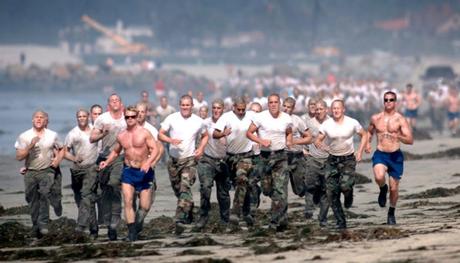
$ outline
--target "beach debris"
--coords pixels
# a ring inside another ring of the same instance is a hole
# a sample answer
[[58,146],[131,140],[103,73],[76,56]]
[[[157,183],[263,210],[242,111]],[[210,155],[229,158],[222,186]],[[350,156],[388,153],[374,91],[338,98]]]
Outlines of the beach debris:
[[7,247],[18,247],[25,246],[29,243],[31,228],[23,225],[17,222],[7,222],[0,225],[0,248]]
[[13,215],[29,214],[29,208],[26,204],[26,206],[19,206],[15,207],[7,208],[6,209],[0,206],[0,216]]
[[371,179],[364,175],[360,173],[355,172],[355,183],[356,185],[363,184],[371,183],[372,181]]
[[179,256],[192,255],[210,255],[214,254],[213,252],[206,250],[188,249],[187,249],[183,251],[178,253],[177,255]]
[[440,187],[435,188],[426,190],[422,192],[403,196],[402,199],[410,199],[425,198],[429,198],[446,197],[455,195],[460,194],[460,186],[455,187],[457,188],[451,188],[451,189]]
[[37,246],[48,246],[55,245],[70,244],[89,243],[91,240],[89,236],[86,233],[76,232],[75,229],[77,225],[75,220],[64,217],[60,218],[49,223],[49,233],[45,235],[34,244]]

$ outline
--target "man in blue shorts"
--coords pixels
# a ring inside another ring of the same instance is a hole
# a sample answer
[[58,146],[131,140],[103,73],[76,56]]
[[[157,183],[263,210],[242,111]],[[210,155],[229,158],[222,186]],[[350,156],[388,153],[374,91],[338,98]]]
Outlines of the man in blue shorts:
[[135,192],[139,192],[139,207],[144,211],[149,211],[152,201],[152,186],[154,178],[154,172],[151,167],[158,154],[158,148],[155,139],[149,131],[139,125],[137,120],[138,114],[138,109],[134,106],[128,106],[124,111],[124,117],[126,122],[127,128],[118,134],[116,144],[106,161],[102,161],[99,165],[99,169],[103,169],[119,156],[120,152],[124,149],[124,166],[121,179],[121,186],[124,203],[125,217],[128,228],[128,240],[133,241],[137,240],[137,233],[135,217],[135,212],[133,206],[133,200]]
[[390,203],[390,207],[388,211],[387,224],[392,225],[396,224],[395,213],[395,209],[399,193],[399,182],[403,174],[403,165],[404,157],[400,149],[400,143],[409,144],[413,144],[413,137],[411,128],[406,118],[396,111],[396,93],[389,91],[384,93],[384,109],[381,113],[374,114],[371,118],[368,130],[369,134],[369,141],[366,148],[366,152],[370,152],[371,148],[372,136],[375,132],[377,139],[377,148],[372,158],[374,177],[376,182],[380,188],[380,193],[378,199],[380,207],[386,207],[388,187],[386,183],[385,174],[388,173],[389,177]]

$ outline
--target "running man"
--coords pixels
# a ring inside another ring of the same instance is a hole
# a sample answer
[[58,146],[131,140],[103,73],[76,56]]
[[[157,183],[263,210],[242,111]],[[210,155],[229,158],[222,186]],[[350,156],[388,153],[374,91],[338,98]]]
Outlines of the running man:
[[[102,190],[102,211],[104,224],[108,225],[108,238],[113,241],[117,239],[117,228],[121,218],[121,193],[120,189],[121,183],[121,176],[123,168],[123,157],[119,156],[116,160],[99,172],[99,178]],[[126,129],[126,123],[124,119],[122,107],[123,105],[120,96],[114,93],[108,97],[108,111],[100,115],[96,120],[93,128],[91,132],[90,141],[92,143],[100,141],[99,155],[97,160],[97,164],[105,160],[116,145],[117,137],[118,133]]]
[[125,218],[128,228],[128,241],[136,241],[138,232],[136,227],[135,214],[133,203],[135,192],[139,192],[139,207],[144,211],[150,211],[151,203],[152,186],[155,176],[152,165],[158,154],[158,150],[156,141],[150,132],[146,129],[140,126],[138,122],[138,109],[134,106],[128,106],[124,111],[124,118],[126,122],[127,128],[118,134],[115,146],[107,159],[99,164],[99,168],[103,170],[113,161],[119,156],[122,150],[124,151],[124,165],[121,180],[121,186],[124,203]]
[[403,167],[404,156],[400,149],[400,143],[409,144],[413,144],[413,135],[409,124],[405,118],[399,113],[396,110],[397,96],[393,91],[384,92],[384,110],[372,116],[370,122],[368,129],[369,135],[369,140],[366,148],[366,152],[370,153],[371,147],[372,136],[375,132],[377,139],[377,147],[372,158],[374,177],[377,184],[380,188],[380,193],[378,199],[379,207],[386,207],[388,187],[386,183],[385,175],[387,172],[389,176],[390,204],[387,219],[387,224],[392,225],[396,224],[395,214],[395,210],[399,194],[399,183],[403,173]]
[[59,162],[63,159],[54,155],[57,148],[57,155],[64,155],[63,146],[58,137],[57,133],[46,128],[48,117],[46,112],[39,110],[32,115],[32,128],[20,134],[15,143],[16,153],[16,159],[19,161],[25,160],[25,172],[24,176],[25,190],[25,195],[29,208],[33,226],[32,230],[34,235],[39,238],[48,233],[49,213],[49,208],[50,202],[53,207],[60,205],[60,199],[56,198],[52,192],[52,188],[54,183],[56,170],[59,166]]
[[278,94],[271,94],[268,98],[268,110],[262,112],[255,115],[246,135],[249,139],[257,143],[261,146],[261,164],[264,172],[261,177],[263,192],[271,198],[271,218],[269,228],[278,231],[283,231],[287,228],[288,222],[287,212],[288,206],[287,200],[288,196],[288,185],[289,179],[288,172],[287,155],[285,149],[292,146],[292,128],[293,124],[292,119],[289,115],[280,110],[281,106],[280,97]]
[[77,126],[72,129],[68,134],[65,140],[66,151],[65,158],[74,163],[70,169],[71,177],[71,186],[73,191],[76,204],[78,208],[77,226],[76,231],[83,232],[88,226],[90,231],[90,235],[93,239],[97,239],[98,235],[98,228],[95,205],[97,198],[98,179],[96,162],[98,153],[97,148],[97,143],[90,143],[90,136],[92,127],[89,123],[89,112],[83,109],[79,109],[76,113],[77,121]]
[[[345,208],[351,208],[353,201],[353,187],[355,183],[355,171],[357,162],[361,161],[363,151],[368,142],[367,137],[367,132],[362,127],[357,120],[344,115],[345,109],[343,100],[334,100],[331,105],[332,111],[332,117],[322,123],[319,129],[319,133],[315,142],[316,147],[329,153],[328,160],[326,163],[326,177],[327,193],[329,201],[335,216],[338,230],[347,228],[345,215],[340,200],[341,193],[344,193],[344,204]],[[361,137],[359,148],[355,153],[353,138],[356,133]],[[326,137],[330,143],[328,145],[324,144]]]
[[[161,125],[159,132],[159,140],[170,144],[169,158],[167,167],[172,188],[177,198],[177,205],[175,219],[176,223],[175,232],[179,236],[185,229],[185,224],[190,224],[193,220],[193,209],[194,203],[191,189],[196,179],[197,167],[197,162],[204,153],[204,149],[208,141],[208,134],[203,119],[192,113],[193,103],[193,98],[189,95],[183,95],[180,99],[180,111],[168,116]],[[198,147],[196,147],[197,139],[201,139]],[[169,136],[165,134],[169,132]]]

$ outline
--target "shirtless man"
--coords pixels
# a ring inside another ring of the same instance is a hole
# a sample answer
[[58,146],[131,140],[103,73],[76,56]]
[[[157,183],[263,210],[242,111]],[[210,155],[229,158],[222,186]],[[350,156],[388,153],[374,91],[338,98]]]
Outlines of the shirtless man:
[[403,95],[403,103],[405,107],[405,111],[404,114],[408,122],[411,126],[411,127],[415,129],[416,121],[416,120],[418,116],[418,109],[421,103],[421,97],[413,87],[414,86],[410,83],[406,85],[406,90]]
[[121,181],[121,186],[124,203],[125,218],[128,228],[128,240],[133,241],[137,240],[137,233],[135,221],[135,212],[133,208],[133,200],[135,191],[139,192],[140,200],[139,207],[145,211],[149,211],[151,204],[152,185],[154,178],[154,172],[151,167],[158,154],[158,150],[156,142],[151,133],[146,129],[140,126],[137,120],[138,111],[136,107],[132,106],[128,106],[124,111],[124,117],[126,122],[127,128],[118,134],[117,139],[117,143],[107,159],[99,164],[99,169],[103,169],[119,156],[123,149],[125,154],[124,161],[124,166]]
[[403,165],[404,157],[400,149],[400,143],[409,144],[413,144],[413,135],[409,123],[401,114],[396,111],[396,102],[397,98],[395,92],[389,91],[384,94],[384,110],[372,116],[370,122],[368,129],[369,134],[369,141],[366,147],[366,152],[370,153],[372,136],[375,132],[377,139],[377,148],[372,158],[374,176],[376,182],[380,188],[380,193],[378,199],[379,207],[385,207],[387,198],[388,187],[385,178],[385,174],[389,173],[390,197],[390,207],[388,211],[387,223],[390,225],[396,224],[395,215],[395,209],[399,193],[399,182],[403,173]]
[[[158,155],[154,160],[152,164],[152,169],[155,169],[156,165],[162,157],[164,151],[164,147],[162,143],[158,139],[158,130],[151,124],[146,121],[148,105],[140,101],[136,106],[138,113],[138,122],[140,126],[148,130],[154,138],[156,142],[158,150]],[[136,201],[138,193],[134,198],[134,205],[136,210],[136,214],[135,219],[137,233],[142,232],[144,220],[149,210],[145,210],[140,206],[136,208]],[[151,197],[152,199],[151,204],[152,206],[154,201],[157,187],[156,181],[153,180],[151,192],[152,190]]]
[[456,135],[459,123],[460,113],[460,102],[459,93],[456,87],[452,86],[450,86],[446,100],[447,113],[448,123],[448,127],[450,131],[452,136]]

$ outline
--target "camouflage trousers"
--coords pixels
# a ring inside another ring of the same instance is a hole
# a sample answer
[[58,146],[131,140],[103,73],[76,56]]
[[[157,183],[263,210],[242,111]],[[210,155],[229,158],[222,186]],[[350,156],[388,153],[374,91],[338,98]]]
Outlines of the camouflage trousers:
[[101,211],[103,223],[113,229],[116,229],[121,220],[122,201],[121,192],[121,176],[123,168],[123,156],[120,156],[108,166],[101,170],[98,175],[100,186],[102,190],[101,201]]
[[214,181],[216,184],[216,188],[217,200],[219,205],[220,217],[223,222],[228,222],[230,213],[230,198],[229,191],[231,187],[229,177],[229,171],[226,162],[222,159],[215,158],[205,155],[200,160],[197,167],[200,184],[200,217],[207,219],[211,208],[211,204],[210,200]]
[[98,178],[97,167],[96,165],[92,165],[87,167],[78,169],[70,169],[71,177],[71,186],[74,193],[74,198],[78,208],[78,213],[77,224],[83,227],[87,227],[89,226],[92,231],[97,230],[96,208],[95,207],[97,199]]
[[291,152],[287,151],[288,161],[288,172],[293,193],[301,197],[305,195],[305,175],[307,171],[307,162],[304,156],[303,152]]
[[355,180],[355,176],[356,160],[354,154],[344,156],[336,156],[330,155],[326,163],[326,188],[328,199],[335,216],[337,223],[338,227],[342,228],[346,228],[346,221],[341,202],[340,201],[340,197],[341,193],[352,190]]
[[178,198],[175,219],[176,217],[176,222],[191,223],[193,219],[192,214],[193,207],[194,205],[192,192],[191,188],[196,180],[197,168],[196,170],[197,163],[194,156],[193,156],[182,159],[178,159],[171,157],[168,161],[167,167],[172,188],[176,197]]
[[309,156],[307,160],[308,169],[305,178],[306,191],[305,198],[305,215],[313,215],[314,206],[319,204],[320,208],[318,219],[321,222],[327,222],[327,215],[329,208],[329,202],[327,198],[326,189],[326,168],[327,158],[316,158]]
[[51,167],[41,170],[27,170],[24,176],[25,192],[25,198],[28,204],[33,226],[41,228],[46,226],[49,221],[49,205],[55,206],[60,205],[61,200],[53,191],[55,180],[57,174],[55,169]]
[[282,151],[266,152],[262,151],[260,155],[261,157],[260,167],[262,173],[261,176],[261,184],[263,193],[271,198],[272,201],[271,206],[271,225],[278,226],[287,225],[287,212],[288,206],[287,202],[288,198],[288,186],[289,178],[288,173],[287,156],[285,150],[280,150]]
[[229,177],[233,178],[233,183],[235,187],[234,199],[233,200],[232,214],[235,214],[238,218],[242,215],[246,215],[251,213],[249,204],[251,197],[250,181],[249,176],[252,175],[253,166],[252,159],[252,154],[250,151],[249,153],[233,154],[228,154],[226,162],[229,168],[231,176]]

